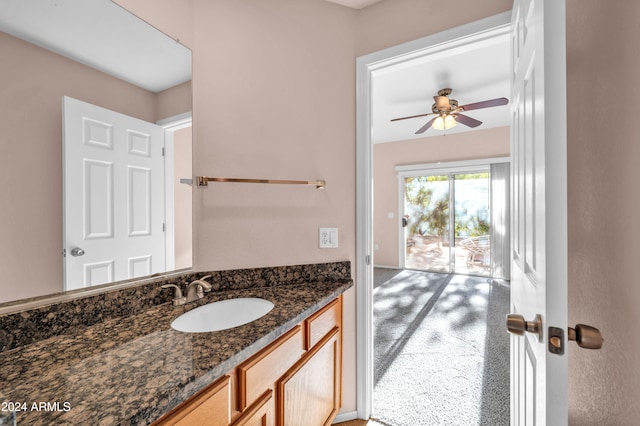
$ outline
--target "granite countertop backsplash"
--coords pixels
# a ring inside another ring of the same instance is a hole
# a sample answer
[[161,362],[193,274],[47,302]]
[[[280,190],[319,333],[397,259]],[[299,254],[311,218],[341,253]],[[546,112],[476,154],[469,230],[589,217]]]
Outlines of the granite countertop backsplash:
[[[17,408],[18,425],[82,424],[103,425],[144,425],[152,422],[263,348],[301,321],[352,286],[349,262],[331,263],[184,274],[102,294],[0,316],[0,401],[4,408]],[[211,302],[238,297],[261,297],[274,303],[273,310],[258,320],[232,329],[206,333],[182,333],[170,328],[171,321],[186,311]],[[160,289],[162,284],[175,283],[185,288],[189,281],[210,274],[213,288],[202,300],[181,306],[172,306],[173,289]]]

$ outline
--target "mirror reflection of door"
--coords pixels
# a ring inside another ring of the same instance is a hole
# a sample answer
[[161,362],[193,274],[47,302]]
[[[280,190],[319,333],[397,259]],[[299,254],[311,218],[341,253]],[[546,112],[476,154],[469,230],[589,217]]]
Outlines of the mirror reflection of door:
[[160,126],[70,98],[64,97],[64,156],[64,250],[65,291],[154,274],[166,270],[165,257],[164,130]]
[[[180,115],[161,120],[157,123],[165,129],[165,188],[166,206],[165,210],[166,218],[166,258],[167,270],[178,270],[192,267],[193,258],[192,243],[192,190],[193,186],[192,171],[192,117],[191,113],[180,114]],[[174,265],[170,262],[175,259]]]
[[405,239],[405,268],[448,273],[457,273],[487,276],[491,275],[490,212],[490,176],[488,171],[480,169],[461,173],[424,174],[404,177],[403,181],[404,201],[404,217],[408,226],[404,227]]

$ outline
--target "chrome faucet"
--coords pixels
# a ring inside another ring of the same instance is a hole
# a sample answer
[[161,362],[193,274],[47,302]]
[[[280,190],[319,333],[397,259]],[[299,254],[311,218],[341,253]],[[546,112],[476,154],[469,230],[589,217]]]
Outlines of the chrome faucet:
[[200,299],[204,297],[203,293],[211,291],[212,287],[209,283],[203,280],[211,277],[211,275],[207,275],[199,279],[193,281],[188,285],[187,290],[186,303],[192,302]]

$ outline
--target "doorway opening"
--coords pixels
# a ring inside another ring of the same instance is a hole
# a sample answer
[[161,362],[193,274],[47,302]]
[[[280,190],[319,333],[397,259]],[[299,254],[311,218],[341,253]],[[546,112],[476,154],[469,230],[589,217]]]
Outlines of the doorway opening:
[[373,167],[371,87],[374,73],[391,66],[401,64],[431,54],[435,51],[442,52],[452,48],[458,48],[471,45],[479,40],[488,40],[498,35],[508,34],[510,25],[510,12],[505,13],[481,20],[418,40],[358,58],[357,63],[357,84],[358,90],[357,105],[357,213],[356,283],[358,290],[356,300],[357,332],[357,417],[362,418],[369,418],[373,411],[374,367],[373,341],[374,329],[373,322],[374,314],[373,283],[374,279],[373,238],[373,200],[372,187]]
[[[491,159],[395,166],[395,174],[375,173],[376,198],[383,194],[384,180],[397,180],[399,221],[399,269],[374,267],[373,318],[374,383],[372,417],[384,424],[408,425],[453,424],[509,424],[509,338],[502,330],[505,316],[508,312],[510,288],[503,280],[492,280],[494,273],[501,274],[509,258],[500,254],[509,252],[508,217],[509,194],[508,183],[509,157]],[[387,152],[376,146],[374,160]],[[420,159],[418,150],[410,150],[412,156]],[[503,132],[500,137],[508,143],[508,132]],[[484,139],[479,135],[474,138],[476,144]],[[385,226],[382,221],[375,230]]]

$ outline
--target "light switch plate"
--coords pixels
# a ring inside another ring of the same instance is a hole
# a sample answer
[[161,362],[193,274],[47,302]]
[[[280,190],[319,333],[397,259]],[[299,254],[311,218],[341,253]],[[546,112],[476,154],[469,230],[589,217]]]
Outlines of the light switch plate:
[[319,228],[319,248],[338,248],[338,228]]

